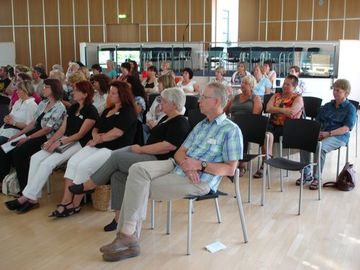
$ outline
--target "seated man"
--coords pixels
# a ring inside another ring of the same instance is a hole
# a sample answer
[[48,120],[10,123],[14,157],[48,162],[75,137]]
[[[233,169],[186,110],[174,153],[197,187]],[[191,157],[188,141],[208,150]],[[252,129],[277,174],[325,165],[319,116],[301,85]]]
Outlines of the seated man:
[[[338,79],[333,85],[333,92],[334,100],[327,103],[322,107],[316,119],[321,125],[321,130],[318,139],[322,141],[320,157],[320,170],[322,172],[325,161],[326,155],[329,152],[338,149],[339,147],[347,145],[350,137],[350,131],[354,126],[356,118],[356,109],[347,98],[350,93],[351,85],[346,79]],[[318,180],[320,176],[317,166],[314,166],[314,173],[312,178],[312,176],[310,167],[306,167],[304,171],[304,183],[312,181],[309,188],[312,190],[317,190],[319,182]],[[302,162],[310,162],[310,153],[305,151],[300,151],[300,157]],[[298,179],[295,185],[300,185],[300,179]]]
[[145,218],[149,195],[154,200],[169,200],[180,199],[188,195],[204,195],[210,192],[216,192],[221,180],[222,176],[233,175],[238,164],[238,160],[242,158],[242,135],[239,127],[226,117],[223,109],[227,102],[227,95],[225,87],[221,84],[215,82],[207,85],[203,94],[200,98],[200,110],[207,117],[195,127],[175,155],[175,160],[152,161],[136,163],[130,167],[120,216],[117,236],[113,242],[100,248],[105,261],[116,261],[140,255],[139,238],[141,223]]
[[[282,89],[283,89],[282,93],[277,93],[272,96],[269,101],[265,106],[267,112],[271,113],[269,123],[267,129],[267,134],[269,134],[269,143],[268,148],[269,152],[266,154],[266,146],[265,142],[262,148],[262,153],[270,157],[272,156],[272,151],[274,139],[278,140],[279,137],[282,136],[284,123],[286,119],[297,119],[301,117],[303,110],[304,105],[302,96],[294,92],[298,84],[298,78],[293,75],[288,75],[285,79],[283,83]],[[255,178],[263,178],[263,163],[260,168],[253,176]]]

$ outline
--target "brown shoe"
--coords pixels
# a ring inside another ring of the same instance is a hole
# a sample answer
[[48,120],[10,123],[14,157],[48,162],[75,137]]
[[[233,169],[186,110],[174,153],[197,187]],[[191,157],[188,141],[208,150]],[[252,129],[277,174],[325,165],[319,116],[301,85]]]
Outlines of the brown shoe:
[[129,258],[139,256],[140,252],[140,247],[138,244],[137,246],[131,247],[128,248],[119,252],[113,253],[104,253],[103,255],[103,259],[106,261],[113,262],[126,259]]
[[136,238],[136,234],[130,235],[128,235],[118,232],[115,239],[114,239],[112,243],[105,245],[100,248],[100,252],[105,253],[117,253],[126,250],[130,248],[139,246],[139,242],[137,236]]

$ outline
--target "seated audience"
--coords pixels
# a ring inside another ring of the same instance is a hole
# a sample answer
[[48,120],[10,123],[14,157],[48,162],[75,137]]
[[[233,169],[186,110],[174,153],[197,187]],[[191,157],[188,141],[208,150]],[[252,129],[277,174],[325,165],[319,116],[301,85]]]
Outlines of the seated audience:
[[147,94],[154,93],[158,92],[158,81],[156,77],[157,70],[155,66],[149,66],[147,70],[147,77],[142,83],[145,89],[145,93]]
[[110,59],[106,61],[106,68],[107,69],[103,70],[103,74],[107,75],[111,80],[115,78],[116,78],[117,74],[116,70],[114,68],[114,62]]
[[67,71],[65,75],[66,75],[66,81],[68,82],[70,76],[76,72],[80,69],[80,65],[78,63],[74,62],[69,62]]
[[254,90],[254,94],[260,96],[262,100],[265,94],[269,94],[271,93],[272,85],[270,81],[263,73],[260,66],[256,64],[253,70],[253,74],[257,82],[257,84]]
[[[268,155],[266,156],[272,158],[272,150],[273,146],[274,138],[278,139],[283,133],[283,129],[284,123],[286,119],[297,119],[301,117],[303,110],[304,103],[303,102],[302,96],[295,93],[296,88],[298,83],[298,78],[292,75],[288,75],[285,79],[283,83],[282,89],[282,93],[277,93],[272,96],[266,106],[266,111],[271,113],[269,123],[267,128],[267,132],[269,135],[269,146],[268,144],[269,153],[266,153],[266,145],[264,144],[262,149],[263,153]],[[258,171],[254,174],[254,178],[261,178],[263,175],[263,163]]]
[[[55,167],[62,164],[84,147],[91,138],[91,130],[98,116],[96,109],[92,104],[93,95],[94,91],[90,82],[86,81],[77,82],[74,91],[74,99],[75,103],[68,109],[67,114],[61,126],[55,134],[47,141],[43,145],[41,150],[31,156],[27,184],[20,198],[5,203],[9,210],[17,210],[18,213],[25,213],[39,206],[38,199],[41,198],[41,191]],[[60,151],[61,147],[65,150]]]
[[86,181],[97,169],[101,167],[110,156],[112,151],[132,144],[135,136],[137,123],[135,110],[134,99],[129,84],[125,82],[113,81],[110,88],[109,97],[114,105],[112,107],[105,109],[103,113],[96,123],[92,131],[92,139],[88,141],[87,145],[69,159],[64,177],[65,179],[65,185],[63,197],[56,210],[51,213],[49,217],[67,217],[80,212],[80,203],[82,199],[82,195],[73,196],[67,188],[74,184],[80,184]]
[[100,248],[105,261],[116,261],[140,255],[139,237],[142,223],[145,218],[148,200],[149,197],[156,200],[170,200],[181,199],[189,194],[196,195],[204,195],[210,192],[216,192],[223,176],[233,175],[238,164],[238,160],[242,158],[242,134],[237,125],[227,118],[223,110],[227,102],[227,96],[225,87],[218,83],[210,83],[206,87],[204,92],[200,99],[200,108],[202,113],[206,115],[206,119],[202,121],[194,128],[176,153],[173,159],[158,161],[137,162],[130,167],[121,208],[117,235],[113,242]]
[[91,176],[91,180],[86,181],[84,184],[70,186],[69,190],[76,194],[85,192],[93,189],[98,185],[106,184],[111,178],[111,189],[112,193],[111,208],[115,210],[115,217],[112,222],[104,227],[104,231],[111,231],[116,229],[124,193],[126,181],[128,175],[128,171],[131,165],[141,161],[164,160],[172,157],[185,139],[190,130],[190,126],[186,118],[180,113],[185,104],[185,95],[181,89],[175,88],[169,88],[161,92],[161,104],[162,110],[167,117],[150,131],[150,136],[145,146],[134,145],[133,146],[113,151],[110,158],[106,161],[104,165]]
[[[16,86],[18,82],[25,81],[31,81],[31,77],[27,74],[29,73],[17,73],[16,76],[14,91],[12,92],[10,106],[11,107],[18,101],[19,97],[18,95]],[[39,104],[42,100],[42,99],[39,94],[35,93],[37,92],[32,91],[32,96],[37,104]]]
[[32,121],[28,124],[10,139],[15,139],[23,135],[27,136],[18,140],[15,148],[6,154],[1,148],[0,153],[0,179],[3,180],[6,175],[10,172],[11,166],[15,167],[20,188],[22,192],[27,183],[30,160],[30,158],[34,153],[38,152],[45,141],[49,140],[60,127],[66,112],[65,108],[61,101],[63,90],[60,81],[53,79],[47,79],[44,81],[45,85],[43,91],[43,95],[46,99],[40,103]]
[[266,77],[270,80],[272,86],[273,86],[276,80],[277,76],[276,71],[272,69],[272,60],[265,60],[263,64],[263,72]]
[[195,83],[197,82],[191,79],[193,79],[193,73],[192,69],[188,68],[184,68],[183,71],[182,80],[176,85],[179,87],[188,95],[199,95],[200,93],[200,88],[199,84]]
[[125,62],[121,64],[120,68],[121,72],[120,76],[117,77],[117,80],[122,81],[126,81],[128,76],[131,76],[130,70],[131,68],[130,64],[127,62]]
[[6,66],[2,66],[0,69],[0,94],[6,93],[5,92],[5,90],[11,82],[11,81],[8,76],[8,68]]
[[230,99],[233,95],[233,90],[231,87],[231,83],[227,81],[224,77],[226,73],[225,68],[220,66],[215,69],[215,78],[211,81],[216,82],[218,82],[224,85],[226,88],[229,97]]
[[102,72],[102,67],[98,64],[93,64],[91,68],[93,75],[101,74]]
[[110,86],[110,79],[107,75],[103,74],[96,74],[91,77],[91,81],[93,85],[95,92],[93,100],[93,104],[96,108],[98,112],[100,116],[104,110],[107,106],[107,102],[108,94]]
[[246,66],[244,62],[239,62],[237,66],[237,71],[233,73],[231,80],[231,84],[240,86],[241,85],[241,81],[243,77],[251,75],[251,73],[246,70]]
[[300,77],[300,68],[297,66],[291,66],[289,69],[289,74],[293,75],[299,78],[299,81],[298,85],[296,89],[296,93],[302,95],[306,90],[305,82],[298,77]]
[[43,76],[45,72],[41,67],[35,66],[32,71],[32,84],[34,89],[34,93],[38,94],[40,97],[42,94],[42,93],[44,85],[44,81],[41,77]]
[[130,75],[136,77],[134,78],[140,79],[139,73],[138,70],[138,65],[136,61],[132,60],[129,59],[128,61],[130,65]]
[[131,75],[127,77],[127,81],[131,86],[131,90],[135,99],[135,105],[137,115],[137,119],[141,122],[145,121],[144,120],[143,113],[146,109],[145,96],[145,90],[138,77],[135,77]]
[[[320,161],[316,161],[320,166],[320,173],[322,172],[325,164],[326,154],[330,152],[348,144],[350,136],[350,132],[354,125],[356,120],[356,109],[347,98],[350,93],[351,87],[349,81],[345,79],[337,79],[333,85],[333,92],[334,100],[327,103],[322,107],[316,119],[321,125],[321,130],[319,135],[319,139],[322,143],[321,148],[316,151],[320,151]],[[311,182],[309,189],[314,190],[318,189],[320,175],[319,174],[318,166],[314,166],[312,175],[311,167],[306,167],[304,171],[304,183]],[[305,151],[300,152],[301,161],[308,163],[310,160],[310,153]],[[301,178],[296,181],[296,185],[300,185]],[[319,154],[315,154],[316,158]]]
[[12,137],[34,120],[34,114],[39,106],[35,102],[34,98],[32,97],[33,89],[30,79],[24,81],[19,81],[16,87],[16,91],[19,98],[15,103],[11,111],[8,115],[4,117],[4,125],[0,129],[0,145],[8,141]]

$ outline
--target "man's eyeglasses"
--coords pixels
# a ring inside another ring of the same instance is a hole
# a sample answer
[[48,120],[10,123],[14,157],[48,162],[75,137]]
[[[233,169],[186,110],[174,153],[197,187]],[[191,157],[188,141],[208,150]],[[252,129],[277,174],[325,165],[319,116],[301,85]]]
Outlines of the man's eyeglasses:
[[211,96],[201,95],[199,99],[200,100],[209,99],[213,98],[217,98],[218,97]]

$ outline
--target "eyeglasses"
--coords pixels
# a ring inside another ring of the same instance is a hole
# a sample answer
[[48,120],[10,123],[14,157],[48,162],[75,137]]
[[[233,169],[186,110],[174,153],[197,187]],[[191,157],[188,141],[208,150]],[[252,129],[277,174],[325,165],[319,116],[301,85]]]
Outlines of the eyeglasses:
[[199,99],[200,100],[209,99],[213,98],[217,98],[218,97],[211,96],[201,95]]

